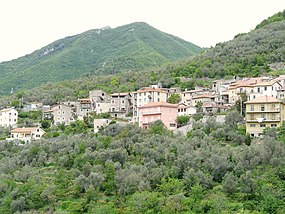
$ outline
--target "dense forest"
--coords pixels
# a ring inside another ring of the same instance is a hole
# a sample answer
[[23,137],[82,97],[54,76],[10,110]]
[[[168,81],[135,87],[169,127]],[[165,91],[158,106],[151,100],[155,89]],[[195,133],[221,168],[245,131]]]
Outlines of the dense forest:
[[206,123],[196,122],[187,136],[172,133],[164,128],[162,123],[157,121],[147,130],[131,125],[124,126],[117,124],[110,125],[96,134],[89,134],[80,129],[75,132],[83,134],[64,134],[27,145],[18,146],[12,143],[1,142],[0,147],[0,213],[52,213],[193,213],[284,213],[285,176],[284,163],[285,165],[284,125],[278,130],[268,129],[263,140],[254,143],[246,136],[244,127],[241,123],[243,119],[238,113],[233,111],[228,114],[224,124],[217,123],[213,118],[209,118]]

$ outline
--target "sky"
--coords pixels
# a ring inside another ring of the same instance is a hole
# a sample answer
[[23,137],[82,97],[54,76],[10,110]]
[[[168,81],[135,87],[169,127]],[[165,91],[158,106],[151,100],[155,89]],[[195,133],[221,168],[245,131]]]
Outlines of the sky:
[[213,46],[217,43],[231,40],[236,34],[248,32],[263,20],[276,13],[285,9],[285,0],[0,0],[0,62],[7,61],[23,56],[43,47],[59,39],[84,32],[91,29],[96,29],[108,26],[112,28],[134,22],[142,21],[162,31],[179,37],[202,47],[209,47]]

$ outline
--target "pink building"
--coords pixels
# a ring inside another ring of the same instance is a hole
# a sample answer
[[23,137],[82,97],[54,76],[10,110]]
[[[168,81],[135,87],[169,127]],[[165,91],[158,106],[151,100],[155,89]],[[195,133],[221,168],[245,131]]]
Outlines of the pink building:
[[175,129],[177,128],[177,124],[176,120],[178,113],[177,108],[177,104],[172,104],[165,102],[155,102],[153,103],[149,103],[142,106],[138,107],[139,122],[139,126],[147,128],[150,124],[151,123],[157,120],[161,120],[168,129]]

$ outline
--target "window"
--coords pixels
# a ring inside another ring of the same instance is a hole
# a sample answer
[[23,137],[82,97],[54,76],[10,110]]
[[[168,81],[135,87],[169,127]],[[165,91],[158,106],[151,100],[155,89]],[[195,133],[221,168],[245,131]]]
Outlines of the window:
[[267,86],[265,86],[264,89],[264,91],[267,91]]
[[161,101],[160,100],[160,98],[157,98],[157,102]]
[[273,120],[277,119],[275,118],[275,114],[272,114],[272,120]]
[[265,111],[265,109],[264,105],[261,105],[261,111]]
[[254,120],[254,114],[251,114],[250,116],[250,120]]
[[65,113],[66,112],[62,111],[62,115],[65,115]]
[[260,124],[260,127],[266,127],[266,124]]
[[275,110],[275,106],[276,108],[275,104],[272,104],[272,110]]
[[176,124],[172,123],[170,123],[170,127],[176,127]]
[[257,90],[257,92],[260,92],[260,87],[258,87]]
[[250,107],[250,111],[254,111],[254,105],[251,105]]
[[250,127],[256,127],[256,124],[250,124]]
[[36,137],[40,137],[40,135],[36,135]]
[[271,124],[271,127],[277,127],[277,124]]
[[160,92],[157,92],[158,97],[160,94]]
[[125,103],[124,99],[123,101],[122,99],[122,103]]
[[265,118],[265,114],[263,112],[261,115],[262,118]]

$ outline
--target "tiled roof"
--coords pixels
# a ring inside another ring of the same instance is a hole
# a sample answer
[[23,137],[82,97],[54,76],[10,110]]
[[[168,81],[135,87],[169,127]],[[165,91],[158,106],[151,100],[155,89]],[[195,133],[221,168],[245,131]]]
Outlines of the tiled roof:
[[166,91],[161,89],[145,88],[143,89],[141,89],[136,92],[148,92],[152,91],[159,92],[165,92],[166,94]]
[[173,104],[165,102],[151,102],[153,103],[149,103],[139,107],[138,108],[152,107],[156,107],[163,106],[168,107],[177,108],[178,105],[177,104]]
[[246,104],[255,103],[277,103],[281,102],[280,100],[271,96],[262,96],[255,98],[255,99],[245,102]]
[[271,80],[273,81],[263,82],[261,82],[254,85],[256,86],[271,86],[276,83],[278,83],[278,81],[276,80]]
[[11,133],[30,133],[37,130],[39,128],[37,127],[26,127],[28,128],[22,127],[24,128],[16,128],[12,130],[11,129]]
[[7,109],[2,109],[1,112],[7,112],[13,110],[12,108],[5,108]]
[[211,95],[206,94],[202,95],[195,96],[191,99],[207,98],[211,98],[214,96]]

